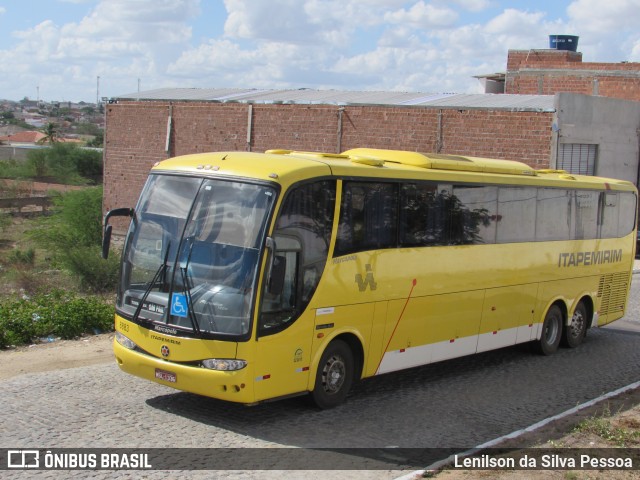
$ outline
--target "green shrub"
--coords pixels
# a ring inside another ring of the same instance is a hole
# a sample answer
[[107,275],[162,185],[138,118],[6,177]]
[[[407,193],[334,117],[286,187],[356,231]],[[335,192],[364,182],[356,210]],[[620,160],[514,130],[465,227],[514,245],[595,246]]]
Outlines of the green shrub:
[[7,165],[7,169],[11,171],[27,172],[28,176],[52,176],[62,183],[71,184],[87,184],[91,179],[102,176],[103,170],[102,154],[100,151],[80,148],[76,144],[57,142],[50,147],[31,151],[27,155],[27,160],[21,169]]
[[0,213],[0,231],[4,231],[5,230],[12,225],[12,220],[10,215],[4,213]]
[[78,246],[97,246],[101,244],[102,232],[102,187],[92,187],[80,190],[67,192],[54,198],[53,215],[42,219],[39,226],[34,229],[30,235],[44,247],[53,249],[63,253],[70,248]]
[[47,149],[39,149],[35,150],[28,151],[26,165],[30,169],[30,173],[36,177],[43,177],[48,174],[47,157]]
[[16,299],[8,299],[0,302],[0,347],[29,343],[33,340],[51,335],[65,339],[75,338],[85,333],[94,333],[98,331],[113,331],[114,308],[96,297],[79,297],[72,293],[59,290],[55,290],[49,293]]
[[54,264],[60,265],[75,276],[82,290],[96,292],[109,291],[115,288],[118,280],[119,264],[118,256],[114,255],[105,261],[101,257],[102,225],[102,187],[94,187],[65,193],[54,201],[54,214],[42,220],[41,224],[29,234],[40,245],[52,252]]
[[77,277],[81,289],[85,291],[98,292],[113,291],[117,286],[119,274],[119,256],[115,254],[110,256],[106,261],[101,256],[101,247],[74,247],[65,252],[61,259],[64,267]]
[[7,258],[8,263],[14,265],[29,265],[33,266],[35,262],[35,248],[30,248],[24,251],[19,249],[15,249],[10,252]]
[[75,191],[71,191],[64,194],[59,200],[61,220],[65,228],[70,229],[72,241],[73,245],[85,246],[100,245],[102,238],[102,207],[103,191],[102,187],[93,187]]

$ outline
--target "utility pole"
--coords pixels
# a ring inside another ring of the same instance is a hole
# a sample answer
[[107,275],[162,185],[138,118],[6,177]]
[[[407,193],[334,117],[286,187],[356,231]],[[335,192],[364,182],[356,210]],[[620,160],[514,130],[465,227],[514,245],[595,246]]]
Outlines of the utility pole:
[[99,98],[100,80],[100,76],[97,76],[97,83],[96,100],[96,109],[99,105]]

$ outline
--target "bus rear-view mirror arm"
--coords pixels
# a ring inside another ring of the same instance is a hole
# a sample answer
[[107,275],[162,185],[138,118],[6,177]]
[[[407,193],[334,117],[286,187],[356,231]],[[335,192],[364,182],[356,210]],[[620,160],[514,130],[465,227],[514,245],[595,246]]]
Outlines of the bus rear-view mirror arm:
[[267,237],[266,240],[265,245],[269,252],[266,281],[267,283],[267,292],[273,295],[277,295],[281,294],[284,286],[284,281],[286,269],[286,257],[276,255],[276,245],[275,240],[271,237]]
[[114,216],[128,216],[132,218],[134,215],[134,208],[118,208],[108,211],[104,217],[103,224],[102,258],[107,259],[108,257],[112,231],[112,226],[108,224],[110,218]]

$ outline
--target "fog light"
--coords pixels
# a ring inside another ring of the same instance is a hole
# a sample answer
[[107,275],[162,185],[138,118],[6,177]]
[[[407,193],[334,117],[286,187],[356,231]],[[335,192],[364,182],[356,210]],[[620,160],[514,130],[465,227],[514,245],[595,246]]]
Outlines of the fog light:
[[247,362],[243,360],[229,359],[206,359],[201,362],[202,366],[209,369],[223,371],[235,371],[240,370],[246,366]]
[[134,350],[138,347],[137,346],[134,342],[127,337],[125,336],[121,333],[116,331],[116,333],[115,337],[117,342],[124,347],[128,349]]

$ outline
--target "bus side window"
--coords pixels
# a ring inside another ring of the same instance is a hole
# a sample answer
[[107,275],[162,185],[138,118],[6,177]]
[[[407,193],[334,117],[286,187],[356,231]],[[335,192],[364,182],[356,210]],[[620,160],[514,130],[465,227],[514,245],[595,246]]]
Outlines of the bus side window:
[[336,190],[335,181],[324,180],[311,183],[306,183],[290,190],[285,198],[273,232],[276,248],[275,255],[285,258],[286,266],[283,291],[277,295],[272,295],[266,290],[263,294],[259,326],[260,335],[267,335],[280,331],[295,321],[310,301],[321,277],[327,260],[333,224]]

